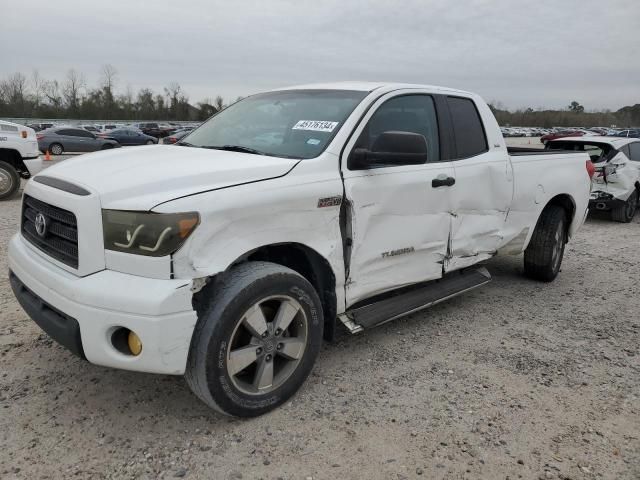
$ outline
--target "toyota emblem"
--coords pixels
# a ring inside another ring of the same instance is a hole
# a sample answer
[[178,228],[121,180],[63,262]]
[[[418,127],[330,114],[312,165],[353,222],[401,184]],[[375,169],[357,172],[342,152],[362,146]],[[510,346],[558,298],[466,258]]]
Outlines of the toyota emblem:
[[41,213],[37,213],[35,220],[35,227],[37,234],[41,237],[45,237],[45,236],[47,232],[47,220],[45,216]]

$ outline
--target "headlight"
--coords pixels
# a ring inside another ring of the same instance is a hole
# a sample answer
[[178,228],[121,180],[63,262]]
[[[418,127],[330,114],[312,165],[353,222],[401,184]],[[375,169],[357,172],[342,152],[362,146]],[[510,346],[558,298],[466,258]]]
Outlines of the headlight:
[[165,214],[145,212],[110,210],[102,210],[103,221],[104,243],[106,249],[134,254],[158,257],[169,255],[178,250],[197,226],[199,222],[199,215],[195,212]]

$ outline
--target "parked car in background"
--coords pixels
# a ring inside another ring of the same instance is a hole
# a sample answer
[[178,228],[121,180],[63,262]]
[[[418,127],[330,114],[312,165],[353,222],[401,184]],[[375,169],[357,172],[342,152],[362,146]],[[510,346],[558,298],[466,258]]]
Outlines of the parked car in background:
[[162,140],[162,144],[174,144],[179,141],[183,138],[188,134],[191,132],[190,131],[184,130],[170,134],[169,136],[163,138]]
[[31,123],[26,126],[32,129],[36,132],[44,130],[50,128],[51,128],[55,125],[52,123]]
[[617,137],[623,137],[640,138],[640,129],[628,129],[617,132],[615,135]]
[[10,122],[0,121],[0,200],[11,198],[19,190],[21,177],[26,179],[36,174],[42,169],[42,161],[39,157],[38,146],[36,138],[36,132],[31,128]]
[[65,127],[55,127],[37,133],[38,146],[41,152],[49,151],[52,155],[59,155],[65,152],[90,152],[119,147],[121,146],[117,141],[98,137],[92,133],[81,128]]
[[97,135],[100,137],[112,139],[117,141],[121,145],[125,146],[138,145],[150,145],[158,143],[158,139],[149,135],[145,134],[139,130],[131,128],[120,128]]
[[592,179],[592,186],[589,206],[591,210],[603,210],[610,211],[614,221],[626,223],[631,222],[636,212],[640,198],[640,139],[607,137],[594,137],[589,139],[583,138],[565,138],[549,141],[546,145],[545,150],[579,151],[588,153],[595,168],[595,173]]
[[572,130],[560,130],[550,134],[544,135],[540,138],[541,143],[545,144],[549,141],[565,137],[579,137],[587,135],[592,135],[592,132],[588,132],[584,130],[579,130],[576,129]]
[[101,131],[99,128],[93,125],[82,125],[79,127],[95,134],[99,134]]
[[152,136],[156,138],[162,138],[167,136],[175,129],[170,126],[161,126],[160,124],[153,122],[144,122],[132,125],[136,128],[140,130],[147,135]]

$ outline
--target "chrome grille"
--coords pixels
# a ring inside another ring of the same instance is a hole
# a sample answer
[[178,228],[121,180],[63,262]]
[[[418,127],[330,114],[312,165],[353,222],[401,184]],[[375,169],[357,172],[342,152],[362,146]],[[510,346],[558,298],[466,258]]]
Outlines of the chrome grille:
[[[78,249],[77,220],[73,213],[46,203],[24,194],[21,228],[23,236],[31,243],[50,256],[59,261],[74,268],[78,269]],[[36,228],[36,217],[41,213],[46,221],[46,228],[43,234],[39,234]]]

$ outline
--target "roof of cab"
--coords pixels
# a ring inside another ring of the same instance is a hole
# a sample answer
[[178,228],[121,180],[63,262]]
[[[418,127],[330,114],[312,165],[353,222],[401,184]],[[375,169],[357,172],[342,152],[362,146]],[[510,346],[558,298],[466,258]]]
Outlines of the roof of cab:
[[438,86],[428,85],[412,84],[385,82],[372,82],[350,81],[343,82],[336,82],[298,85],[274,89],[274,91],[291,90],[344,90],[363,91],[370,92],[376,90],[391,91],[401,89],[424,89],[469,95],[473,93],[461,90]]

